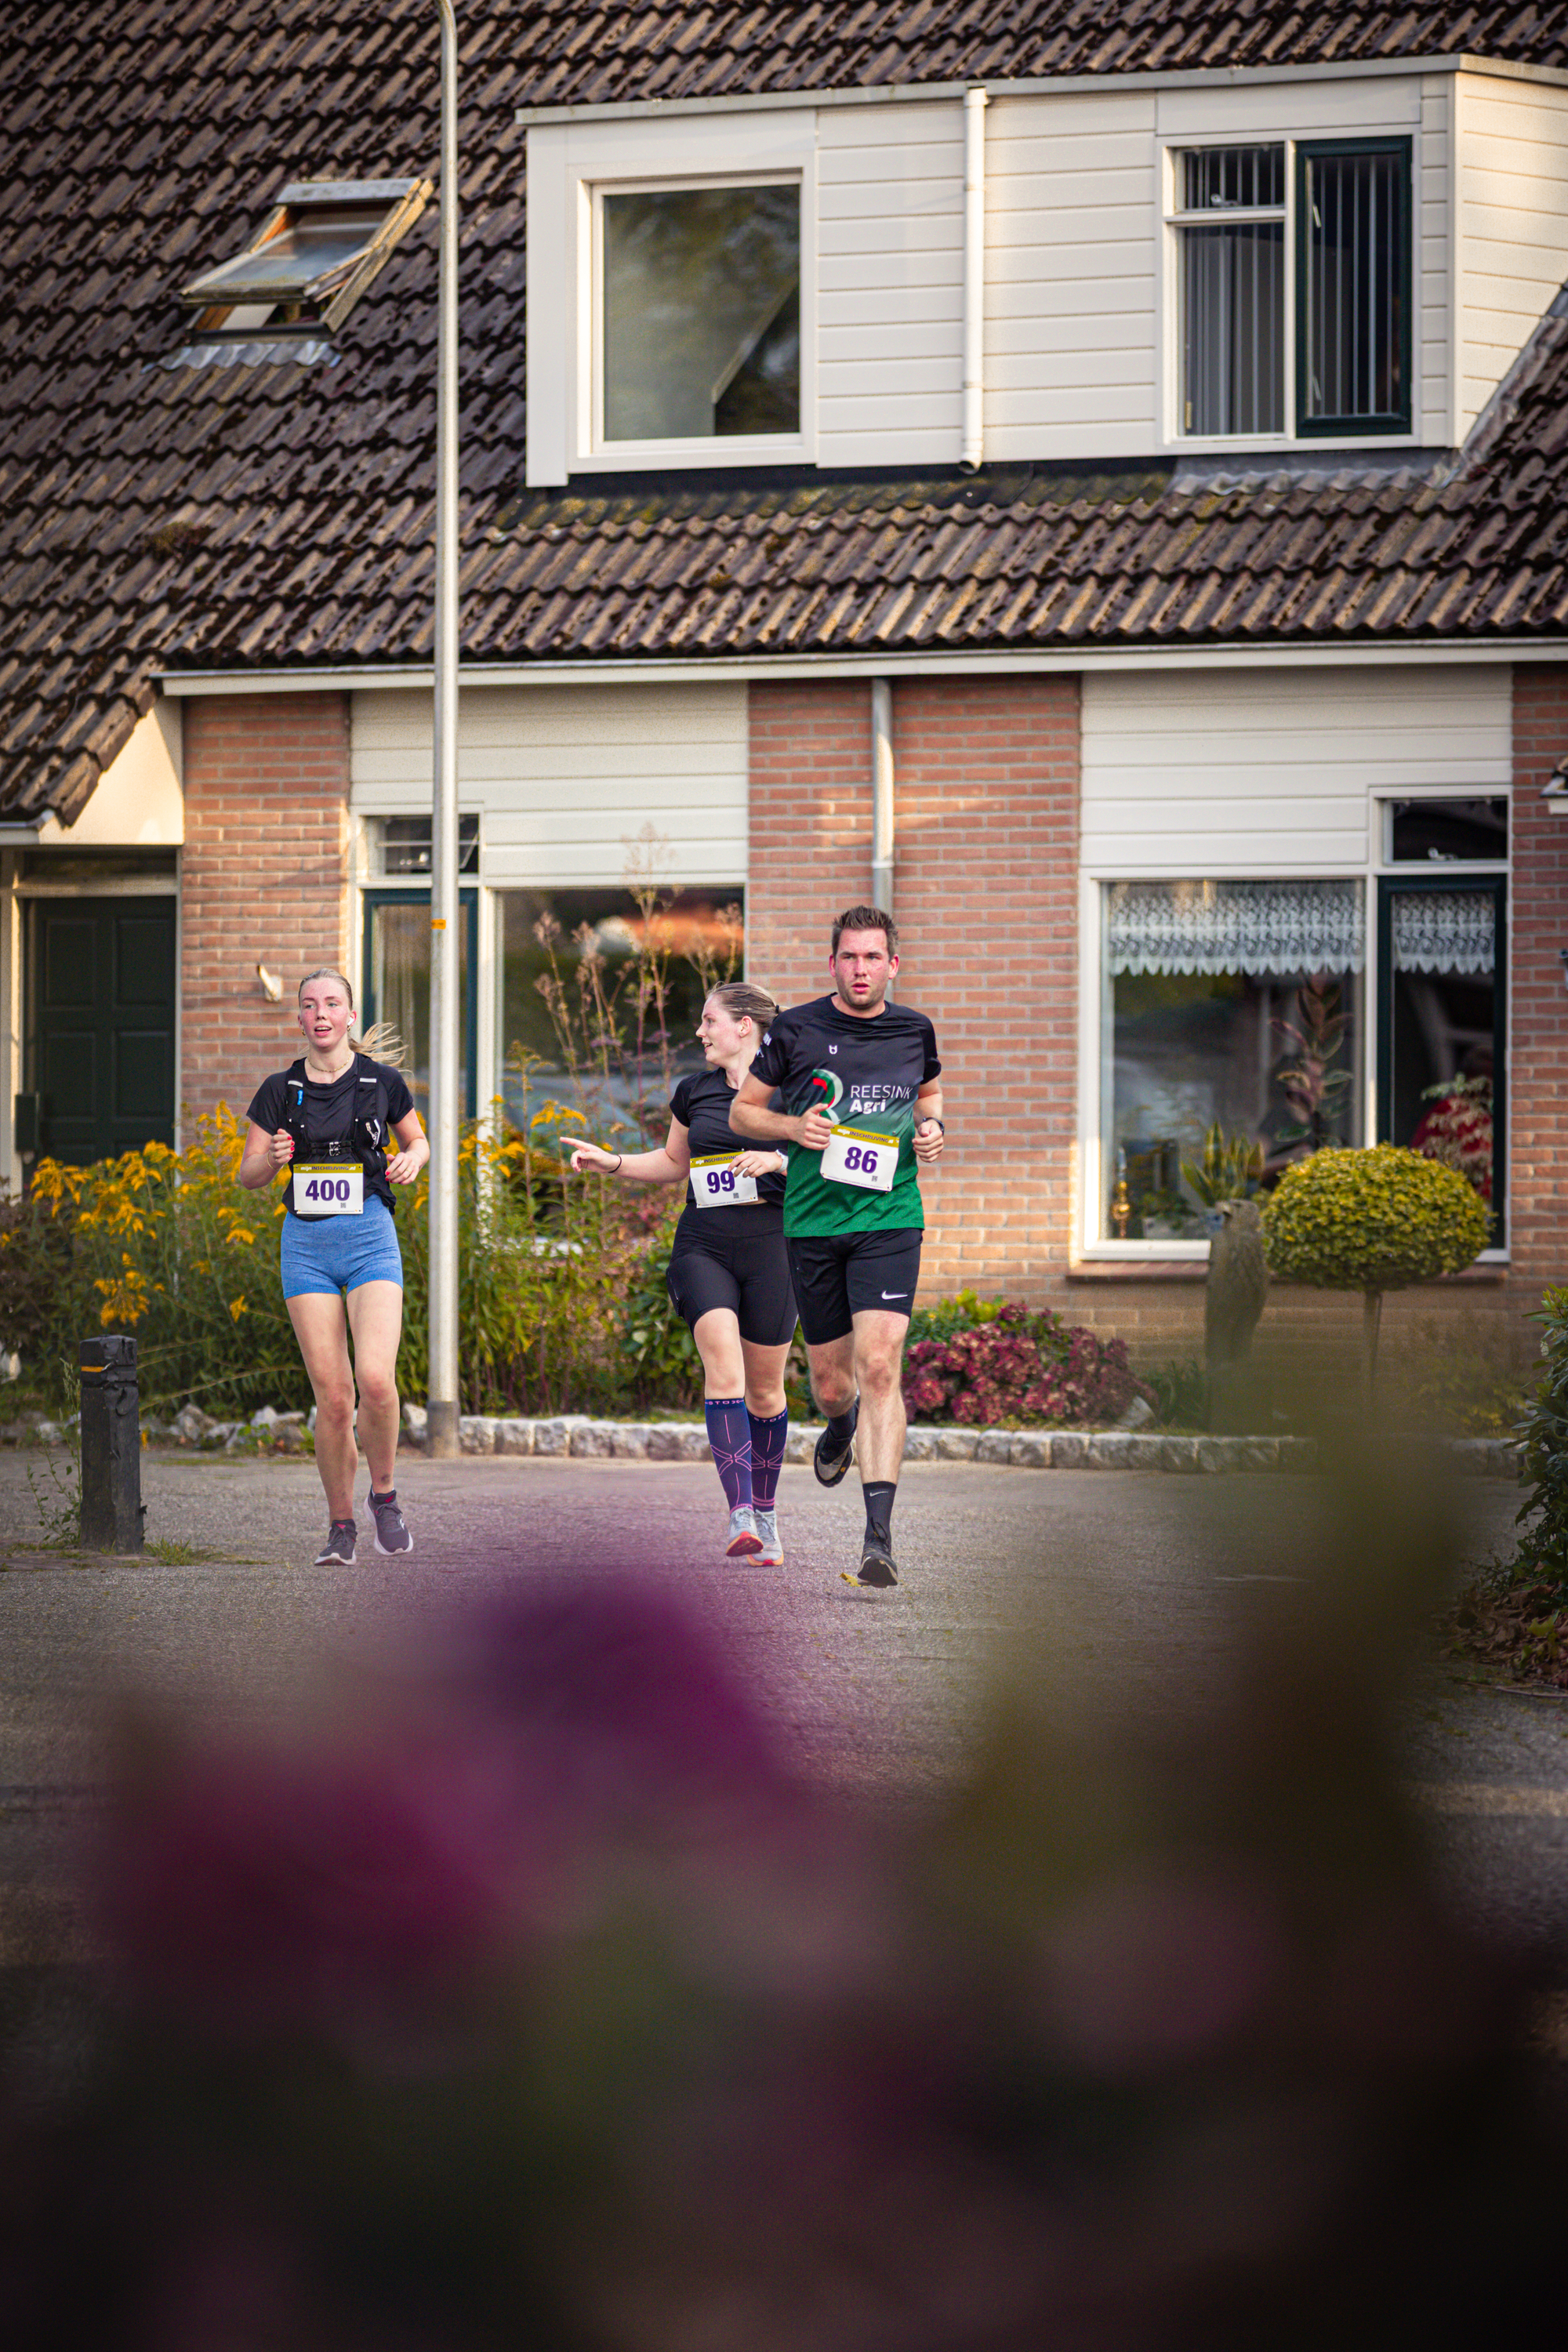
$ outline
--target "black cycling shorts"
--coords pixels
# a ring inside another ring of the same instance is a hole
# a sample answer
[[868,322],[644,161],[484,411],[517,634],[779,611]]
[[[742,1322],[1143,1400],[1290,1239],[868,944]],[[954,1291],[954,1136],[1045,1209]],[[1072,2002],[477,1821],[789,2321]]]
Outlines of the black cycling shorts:
[[849,1333],[855,1312],[875,1310],[908,1316],[911,1313],[920,1274],[922,1229],[892,1228],[821,1236],[795,1236],[787,1244],[803,1333],[809,1345],[823,1345]]
[[764,1207],[756,1224],[742,1223],[754,1213],[748,1210],[705,1210],[695,1213],[706,1221],[698,1238],[688,1238],[683,1221],[668,1266],[667,1286],[672,1304],[692,1328],[702,1315],[719,1307],[735,1313],[742,1339],[761,1346],[784,1345],[795,1338],[796,1309],[786,1249],[777,1212],[770,1216]]

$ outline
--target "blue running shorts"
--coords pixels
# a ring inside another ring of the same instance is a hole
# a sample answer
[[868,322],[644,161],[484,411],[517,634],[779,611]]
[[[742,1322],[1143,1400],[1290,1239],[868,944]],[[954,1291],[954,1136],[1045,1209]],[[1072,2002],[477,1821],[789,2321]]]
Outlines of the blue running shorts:
[[280,1258],[284,1298],[310,1294],[340,1295],[371,1281],[388,1281],[403,1286],[403,1265],[393,1213],[384,1202],[374,1196],[366,1199],[362,1215],[301,1220],[290,1211],[284,1217]]

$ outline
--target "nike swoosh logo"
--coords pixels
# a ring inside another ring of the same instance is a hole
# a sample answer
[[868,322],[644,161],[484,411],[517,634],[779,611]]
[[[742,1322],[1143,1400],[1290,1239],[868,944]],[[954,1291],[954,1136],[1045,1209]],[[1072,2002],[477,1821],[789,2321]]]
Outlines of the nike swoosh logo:
[[884,1290],[881,1294],[882,1300],[900,1298],[910,1294],[889,1293]]

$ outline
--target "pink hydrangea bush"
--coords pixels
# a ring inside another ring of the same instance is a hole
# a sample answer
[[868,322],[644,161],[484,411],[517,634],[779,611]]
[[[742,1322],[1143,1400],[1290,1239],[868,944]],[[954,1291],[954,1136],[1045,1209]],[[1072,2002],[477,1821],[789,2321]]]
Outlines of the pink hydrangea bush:
[[1067,1326],[1054,1311],[1031,1315],[1022,1305],[1008,1302],[984,1321],[938,1336],[918,1339],[908,1349],[903,1386],[906,1408],[912,1418],[982,1426],[1021,1422],[1053,1426],[1102,1426],[1120,1418],[1137,1395],[1153,1402],[1152,1393],[1136,1379],[1121,1339],[1101,1339],[1084,1327]]

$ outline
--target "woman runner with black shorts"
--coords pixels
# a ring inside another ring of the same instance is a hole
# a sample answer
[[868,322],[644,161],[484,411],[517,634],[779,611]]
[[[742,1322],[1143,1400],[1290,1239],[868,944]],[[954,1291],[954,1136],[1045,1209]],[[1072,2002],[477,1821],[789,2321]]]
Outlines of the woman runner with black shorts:
[[676,1085],[668,1141],[658,1150],[623,1155],[570,1138],[573,1169],[653,1183],[689,1183],[690,1195],[677,1227],[668,1276],[668,1296],[691,1328],[704,1370],[705,1414],[713,1456],[730,1508],[726,1555],[772,1566],[783,1563],[774,1498],[788,1432],[783,1373],[797,1316],[781,1224],[786,1159],[774,1148],[741,1148],[729,1122],[729,1106],[778,1006],[764,992],[746,982],[722,984],[707,998],[697,1032],[710,1067]]
[[[307,1043],[302,1060],[264,1080],[248,1108],[250,1123],[238,1174],[242,1186],[259,1190],[300,1155],[288,1181],[281,1245],[282,1290],[317,1401],[315,1445],[331,1526],[315,1565],[353,1564],[356,1539],[353,1496],[356,1471],[355,1381],[359,1391],[358,1442],[368,1458],[376,1551],[405,1555],[413,1546],[393,1485],[399,1422],[395,1365],[401,1334],[403,1273],[390,1186],[413,1183],[430,1150],[405,1079],[394,1064],[370,1058],[378,1033],[354,1040],[353,991],[343,976],[329,968],[308,974],[299,991],[299,1024]],[[388,1130],[400,1149],[387,1155]]]

